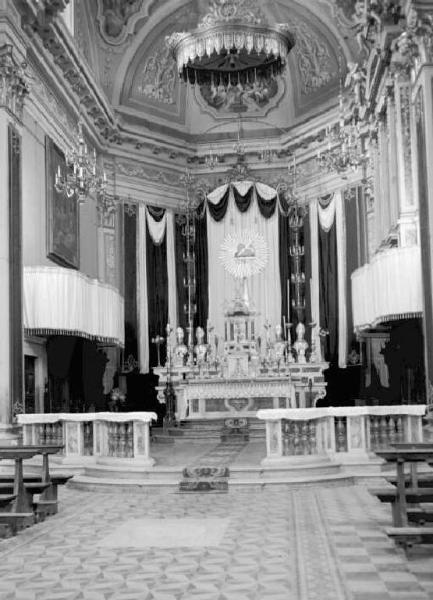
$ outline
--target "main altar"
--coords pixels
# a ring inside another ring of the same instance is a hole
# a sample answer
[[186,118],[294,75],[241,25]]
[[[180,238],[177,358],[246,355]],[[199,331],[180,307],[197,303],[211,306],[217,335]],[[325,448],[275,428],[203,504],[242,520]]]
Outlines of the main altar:
[[305,339],[305,327],[301,321],[296,326],[296,338],[293,344],[288,333],[291,328],[279,325],[273,326],[266,324],[266,334],[262,337],[256,333],[255,314],[241,298],[237,298],[225,315],[225,327],[223,344],[212,331],[212,327],[207,326],[207,335],[202,327],[197,327],[195,333],[195,344],[184,344],[184,330],[176,328],[176,345],[167,344],[167,363],[154,370],[160,379],[157,387],[159,403],[165,404],[169,389],[175,396],[175,415],[178,420],[209,419],[233,417],[253,417],[258,410],[268,408],[303,408],[314,407],[319,399],[326,395],[326,384],[323,372],[329,365],[320,360],[313,343],[311,349]]
[[[159,337],[154,343],[166,342],[166,364],[153,369],[159,379],[157,389],[159,402],[167,405],[167,413],[179,420],[254,417],[259,409],[278,408],[282,409],[315,407],[318,400],[326,395],[324,371],[329,365],[323,361],[315,323],[305,324],[305,296],[303,292],[305,278],[302,268],[303,247],[298,239],[303,216],[296,204],[290,220],[295,242],[288,250],[293,262],[292,275],[293,295],[290,314],[295,316],[295,323],[289,322],[289,315],[282,317],[281,322],[271,324],[268,319],[264,321],[256,311],[254,298],[250,299],[248,280],[263,271],[267,264],[269,253],[267,241],[255,229],[240,229],[226,236],[220,248],[219,260],[236,283],[233,299],[225,301],[223,324],[218,332],[208,321],[205,329],[200,326],[194,328],[194,306],[192,300],[186,307],[188,316],[187,341],[183,328],[176,328],[174,343],[172,327],[167,325],[165,338]],[[185,232],[187,248],[185,261],[188,267],[192,262],[190,245],[194,238],[194,229],[186,220]],[[192,271],[185,282],[190,300],[195,292],[195,275]]]

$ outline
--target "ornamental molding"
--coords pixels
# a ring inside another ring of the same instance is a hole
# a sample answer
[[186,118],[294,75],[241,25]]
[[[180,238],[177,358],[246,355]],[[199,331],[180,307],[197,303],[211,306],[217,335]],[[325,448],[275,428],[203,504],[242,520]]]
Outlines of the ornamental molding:
[[253,381],[245,380],[234,382],[225,381],[224,383],[216,382],[211,382],[207,383],[201,382],[197,383],[192,380],[184,387],[185,400],[190,400],[198,398],[202,399],[219,398],[234,398],[271,397],[290,397],[294,382],[288,379],[286,382],[276,381],[268,381],[264,382],[257,380]]
[[140,179],[144,179],[148,181],[162,183],[170,187],[179,186],[180,180],[182,173],[178,172],[168,171],[136,163],[124,161],[116,161],[115,168],[117,174],[123,175]]
[[97,0],[98,7],[97,14],[97,21],[100,35],[106,44],[113,46],[119,46],[125,44],[134,34],[137,22],[148,18],[153,8],[159,7],[165,2],[160,0]]
[[16,4],[22,19],[23,28],[32,39],[39,38],[42,47],[33,46],[35,58],[44,50],[50,54],[64,79],[69,84],[70,88],[77,98],[80,104],[87,113],[101,137],[110,141],[118,141],[118,129],[114,112],[98,86],[91,71],[77,53],[74,43],[65,32],[65,26],[62,21],[57,19],[58,13],[65,8],[69,0],[57,0],[53,2],[46,0],[42,2],[43,8],[41,8],[41,1],[30,0]]
[[215,0],[210,7],[209,11],[198,24],[198,29],[202,29],[215,26],[223,22],[230,23],[236,22],[252,25],[259,25],[266,21],[265,15],[252,0]]
[[16,57],[13,51],[13,46],[10,44],[4,44],[0,49],[0,107],[6,108],[18,121],[22,119],[23,106],[24,102],[30,91],[29,79],[26,62],[19,62]]

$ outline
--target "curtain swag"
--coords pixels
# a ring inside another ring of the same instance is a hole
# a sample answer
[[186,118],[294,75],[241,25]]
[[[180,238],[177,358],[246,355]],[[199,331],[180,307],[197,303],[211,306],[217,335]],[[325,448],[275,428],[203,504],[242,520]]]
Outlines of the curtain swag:
[[164,209],[161,218],[155,218],[153,215],[155,209],[148,206],[146,208],[146,215],[149,233],[155,245],[159,245],[163,242],[166,229],[167,217],[167,213]]
[[281,212],[284,212],[284,208],[281,204],[280,200],[275,189],[263,183],[256,183],[249,181],[243,181],[221,186],[207,195],[207,207],[210,215],[214,221],[221,221],[226,215],[229,204],[230,196],[230,192],[233,192],[234,201],[239,212],[244,213],[248,211],[255,197],[256,198],[260,214],[267,219],[272,217],[275,212],[277,204],[277,199]]
[[319,221],[321,228],[325,233],[329,232],[334,222],[335,215],[336,209],[336,204],[334,194],[319,199],[318,206],[318,213]]

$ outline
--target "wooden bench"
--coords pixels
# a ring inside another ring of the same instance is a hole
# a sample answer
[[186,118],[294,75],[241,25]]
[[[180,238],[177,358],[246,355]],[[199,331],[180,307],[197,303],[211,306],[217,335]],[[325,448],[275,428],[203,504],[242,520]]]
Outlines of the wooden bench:
[[[11,503],[7,506],[7,510],[0,513],[0,524],[7,524],[11,529],[14,534],[21,529],[33,525],[36,519],[33,509],[33,492],[43,495],[51,486],[49,471],[49,455],[59,452],[64,446],[59,445],[36,445],[32,446],[10,446],[0,447],[0,459],[7,459],[15,461],[15,465],[13,485],[6,484],[7,494],[10,490],[15,497]],[[43,468],[41,481],[37,483],[29,483],[27,487],[24,483],[23,470],[23,460],[31,458],[41,453],[43,457]]]
[[[433,502],[433,487],[432,475],[427,473],[421,475],[417,473],[417,464],[426,461],[433,464],[433,444],[409,443],[407,444],[395,444],[391,449],[375,452],[379,457],[384,458],[387,462],[396,464],[396,476],[387,478],[394,487],[375,489],[369,490],[372,494],[376,495],[381,502],[390,502],[392,509],[393,527],[386,529],[386,533],[407,549],[416,543],[433,543],[433,528],[424,525],[433,521],[433,512],[428,504]],[[405,474],[405,463],[410,463],[410,474]]]
[[433,527],[411,527],[408,526],[404,527],[390,527],[385,530],[388,536],[394,539],[397,543],[405,548],[410,548],[412,545],[425,543],[429,544],[433,544]]
[[[72,477],[72,475],[61,474],[57,474],[49,477],[49,483],[42,493],[37,504],[40,510],[38,512],[46,516],[56,514],[58,511],[58,485],[65,485]],[[24,475],[24,484],[26,487],[31,483],[37,484],[42,482],[41,476],[35,475]],[[0,475],[0,488],[4,485],[13,483],[13,475]]]

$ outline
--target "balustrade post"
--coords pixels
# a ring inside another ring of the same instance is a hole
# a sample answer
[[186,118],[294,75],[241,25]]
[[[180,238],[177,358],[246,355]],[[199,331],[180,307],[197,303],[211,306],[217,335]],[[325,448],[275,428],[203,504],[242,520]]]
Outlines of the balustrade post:
[[65,421],[64,435],[65,445],[65,455],[67,459],[73,459],[78,457],[82,458],[84,454],[83,423],[76,421]]
[[35,429],[35,425],[33,424],[27,424],[23,426],[23,444],[26,445],[33,445],[36,443],[35,440],[36,434]]
[[266,420],[266,436],[267,458],[268,459],[282,458],[283,454],[282,435],[282,423],[281,419],[274,421]]
[[423,441],[422,420],[420,416],[416,415],[408,415],[406,418],[406,431],[407,439],[404,441],[419,443]]
[[133,457],[138,460],[142,464],[146,464],[152,467],[155,463],[155,460],[150,455],[150,433],[149,422],[137,421],[133,421]]
[[365,434],[366,427],[365,426],[365,422],[368,416],[362,415],[355,416],[348,416],[346,420],[347,424],[347,450],[349,454],[356,455],[367,455],[367,446]]
[[336,447],[335,424],[335,420],[334,416],[329,416],[326,418],[327,430],[327,445],[328,453],[332,456],[336,454]]

